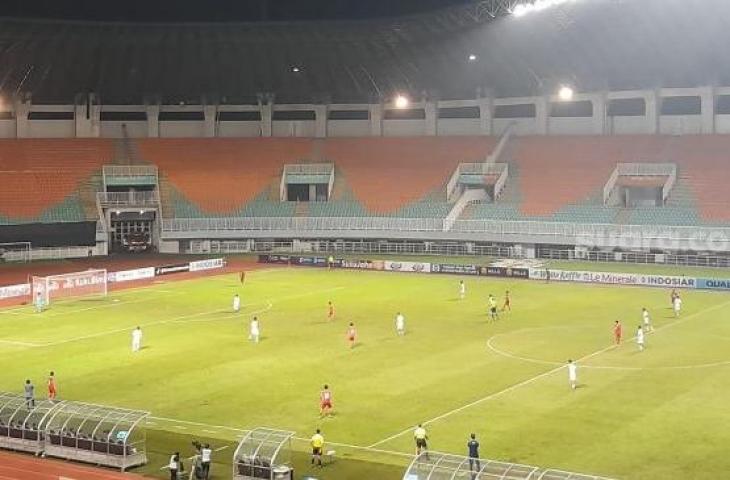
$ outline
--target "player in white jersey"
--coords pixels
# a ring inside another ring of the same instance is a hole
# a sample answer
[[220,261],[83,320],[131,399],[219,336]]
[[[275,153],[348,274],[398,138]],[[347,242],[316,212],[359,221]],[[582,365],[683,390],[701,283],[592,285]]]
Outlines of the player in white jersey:
[[465,298],[466,290],[465,284],[463,280],[460,280],[459,285],[459,295],[460,299],[464,299]]
[[402,336],[405,334],[405,319],[402,313],[398,312],[395,318],[395,328],[396,326],[397,335]]
[[260,333],[259,321],[258,321],[257,317],[253,317],[250,323],[250,329],[249,340],[255,343],[259,343]]
[[240,298],[238,294],[235,294],[233,298],[232,304],[232,308],[235,313],[238,313],[240,310],[240,305],[241,303]]
[[38,291],[36,294],[35,305],[35,310],[38,314],[39,313],[43,312],[45,303],[44,298],[42,292]]
[[675,317],[679,317],[681,312],[682,303],[682,299],[681,299],[678,294],[674,299],[673,304],[673,306]]
[[577,366],[570,358],[567,363],[569,382],[571,389],[575,390],[577,387]]
[[636,341],[640,351],[643,351],[645,347],[645,334],[643,330],[641,325],[639,326],[638,327],[636,337]]
[[642,315],[643,325],[647,332],[653,331],[653,327],[651,325],[650,315],[647,309],[646,308],[642,308]]
[[133,330],[132,335],[132,350],[133,352],[137,352],[141,349],[142,337],[142,332],[141,328],[138,326]]

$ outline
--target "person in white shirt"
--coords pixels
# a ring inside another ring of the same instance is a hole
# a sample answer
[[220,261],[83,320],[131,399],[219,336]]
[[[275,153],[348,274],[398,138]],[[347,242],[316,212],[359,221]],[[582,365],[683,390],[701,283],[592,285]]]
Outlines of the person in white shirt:
[[639,326],[638,327],[636,337],[636,341],[640,351],[643,351],[645,347],[645,335],[641,325]]
[[647,332],[651,331],[653,329],[651,325],[650,316],[648,311],[645,307],[642,310],[642,316],[644,328],[645,328]]
[[465,284],[463,280],[460,280],[459,287],[459,293],[460,299],[464,299],[466,290]]
[[402,337],[405,333],[405,319],[402,313],[398,312],[395,319],[395,323],[397,334]]
[[212,450],[209,444],[207,443],[203,445],[200,451],[201,459],[201,463],[203,478],[207,480],[209,477],[211,460],[212,454]]
[[679,317],[681,311],[682,303],[682,299],[677,295],[674,299],[674,300],[673,304],[675,317]]
[[178,480],[178,472],[183,472],[184,468],[181,459],[180,461],[180,456],[179,452],[175,452],[171,457],[168,466],[170,473],[170,480]]
[[569,378],[569,382],[571,389],[575,390],[577,387],[577,366],[570,358],[567,363],[568,374]]
[[132,351],[134,352],[138,352],[141,348],[142,336],[142,332],[141,328],[138,326],[133,330],[132,335]]
[[259,321],[258,321],[257,317],[253,317],[250,323],[250,329],[249,340],[255,343],[259,343],[260,333]]
[[235,294],[233,298],[232,307],[234,312],[237,313],[240,311],[240,305],[241,303],[240,298],[238,294]]

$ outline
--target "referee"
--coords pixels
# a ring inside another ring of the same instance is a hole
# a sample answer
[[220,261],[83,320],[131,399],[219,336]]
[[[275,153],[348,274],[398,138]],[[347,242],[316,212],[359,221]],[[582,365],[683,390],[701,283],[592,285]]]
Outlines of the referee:
[[416,446],[416,455],[420,455],[421,452],[427,452],[427,444],[428,436],[426,430],[422,425],[423,424],[418,424],[417,428],[414,431],[414,438]]

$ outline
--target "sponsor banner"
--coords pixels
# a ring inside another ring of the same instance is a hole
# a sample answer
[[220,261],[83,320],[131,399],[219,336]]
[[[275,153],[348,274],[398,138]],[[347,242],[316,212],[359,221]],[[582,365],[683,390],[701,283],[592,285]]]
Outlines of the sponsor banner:
[[110,272],[107,275],[107,281],[111,283],[118,282],[132,281],[137,280],[151,278],[155,276],[155,267],[147,267],[138,269]]
[[158,276],[176,273],[185,272],[190,271],[190,266],[189,262],[184,264],[169,265],[163,266],[155,267],[155,275]]
[[719,290],[723,290],[730,291],[730,279],[719,279],[697,278],[697,288],[702,289]]
[[305,266],[322,267],[327,267],[327,257],[291,257],[291,263],[295,265]]
[[385,270],[390,271],[408,272],[421,273],[429,273],[431,270],[431,264],[427,263],[404,261],[385,261],[384,266]]
[[189,271],[194,272],[198,271],[202,271],[211,269],[224,268],[224,258],[216,258],[214,259],[210,259],[195,261],[189,263]]
[[356,269],[379,270],[385,270],[385,262],[381,260],[346,260],[344,259],[340,261],[340,268]]
[[14,298],[16,297],[29,296],[31,293],[31,285],[27,283],[21,284],[0,287],[0,299]]
[[655,287],[686,288],[696,288],[696,279],[691,277],[669,276],[611,272],[579,271],[571,271],[551,269],[547,270],[543,269],[530,268],[529,271],[529,278],[536,280],[564,281],[569,282],[647,286]]
[[478,275],[480,267],[473,265],[447,264],[431,264],[431,273],[455,274],[466,275]]
[[268,259],[267,263],[282,264],[287,264],[287,266],[290,262],[291,257],[289,255],[285,255],[271,254],[272,255],[268,255]]
[[269,257],[271,257],[267,254],[261,254],[259,255],[258,256],[258,263],[269,263]]
[[492,266],[480,267],[479,275],[502,277],[517,278],[525,279],[530,278],[530,269],[523,267],[514,267]]

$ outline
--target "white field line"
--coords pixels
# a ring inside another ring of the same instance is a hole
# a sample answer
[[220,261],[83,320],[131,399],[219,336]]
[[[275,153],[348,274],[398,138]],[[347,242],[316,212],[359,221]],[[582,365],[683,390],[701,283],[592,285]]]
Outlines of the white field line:
[[39,347],[44,345],[42,344],[28,342],[5,340],[0,339],[0,344],[4,344],[13,346],[30,347]]
[[[149,322],[139,324],[140,327],[146,327],[188,321],[198,321],[189,319],[203,316],[224,313],[227,314],[214,320],[224,320],[239,317],[241,313],[234,313],[227,310],[216,309],[214,310],[202,312]],[[129,331],[133,327],[123,327],[115,329],[99,332],[92,334],[74,337],[58,341],[32,344],[28,343],[27,347],[51,347],[84,340],[106,336]],[[344,285],[330,288],[318,290],[276,298],[275,301],[281,301],[333,291],[344,289]],[[246,315],[254,315],[263,313],[272,309],[274,304],[272,300],[268,300],[265,307],[257,310],[242,313]],[[214,319],[205,319],[199,321],[211,321]],[[253,303],[248,306],[258,305],[261,303]]]
[[[523,386],[528,385],[565,369],[565,365],[562,364],[547,371],[512,385],[508,387],[451,410],[423,422],[420,422],[424,425],[428,425],[458,413],[465,410],[513,391]],[[699,315],[730,305],[730,300],[699,311],[658,328],[654,329],[653,333],[665,329],[669,327],[689,320]],[[413,431],[413,427],[410,427],[376,442],[368,446],[368,448],[374,448],[395,439]],[[606,347],[579,358],[574,362],[579,363],[616,348],[615,344]]]

